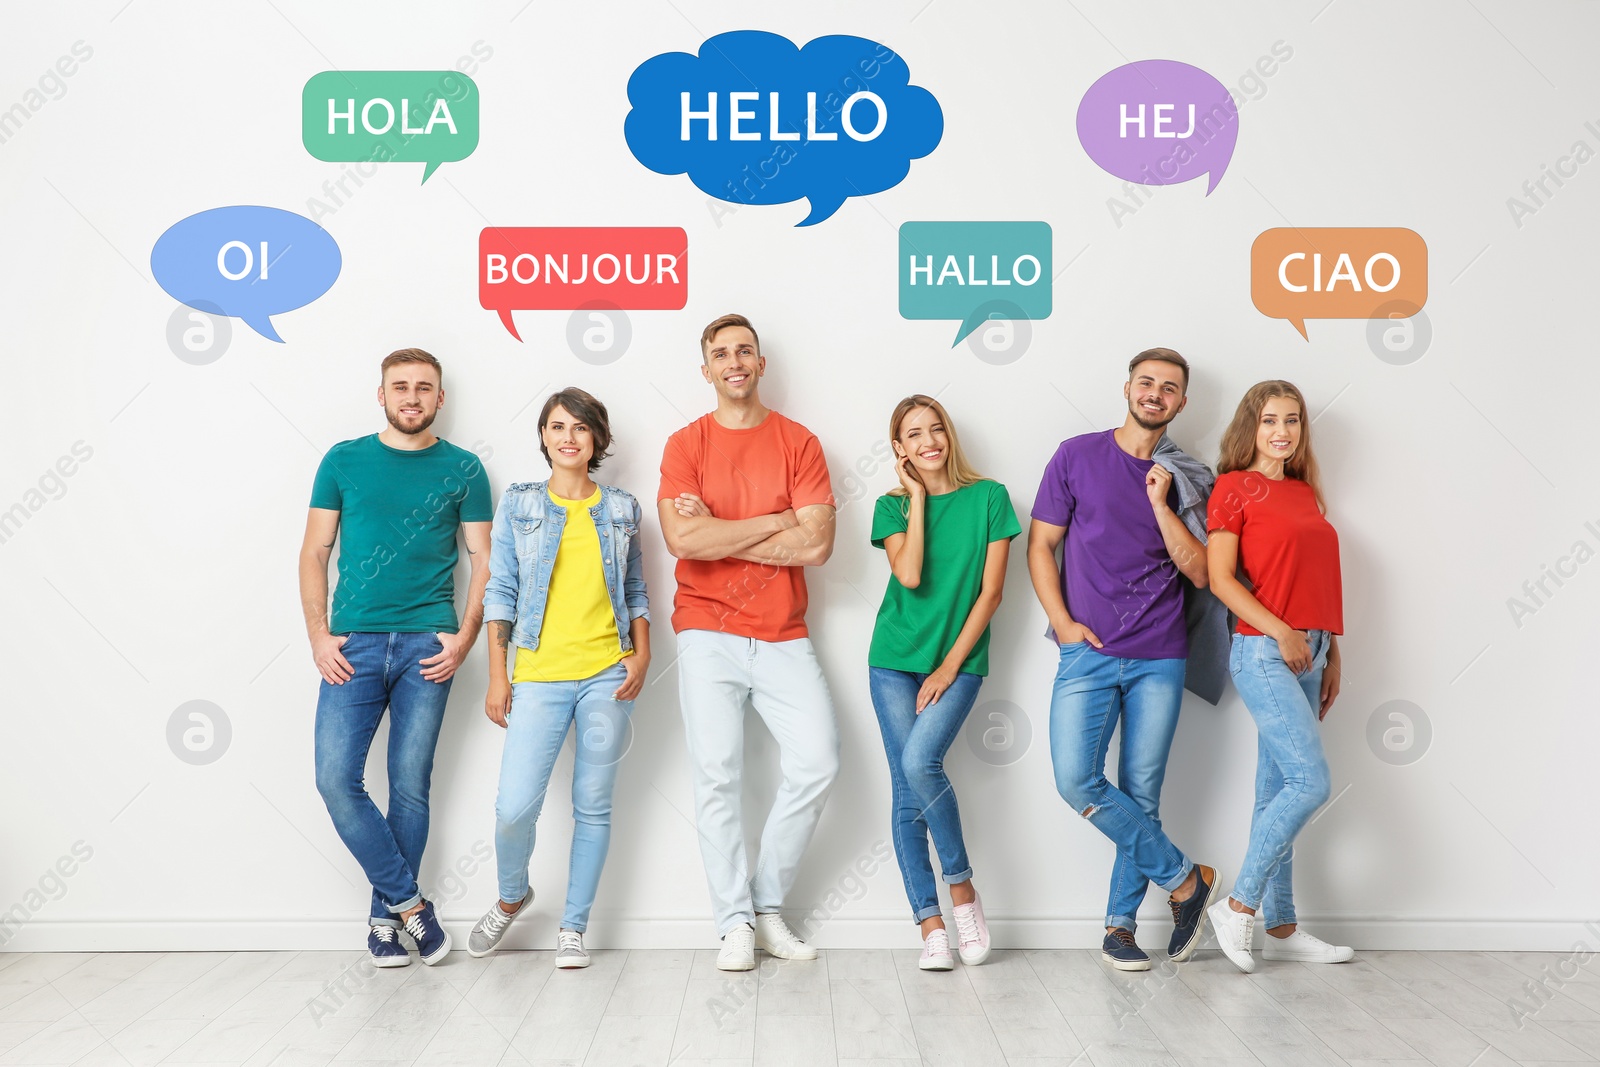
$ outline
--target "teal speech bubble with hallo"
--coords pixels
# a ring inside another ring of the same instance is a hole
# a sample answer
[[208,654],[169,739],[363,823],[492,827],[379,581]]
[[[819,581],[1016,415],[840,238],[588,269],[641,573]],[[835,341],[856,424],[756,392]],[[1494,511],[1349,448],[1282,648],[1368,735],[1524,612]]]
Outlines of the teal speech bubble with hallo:
[[425,70],[417,71],[324,71],[308,79],[302,91],[302,142],[312,157],[331,162],[424,162],[423,183],[442,163],[463,160],[476,149],[479,139],[479,92],[471,78],[455,70]]
[[1052,230],[1045,222],[948,221],[944,222],[906,222],[899,227],[899,308],[903,319],[956,319],[961,323],[952,348],[986,321],[997,319],[1047,319],[1052,312]]

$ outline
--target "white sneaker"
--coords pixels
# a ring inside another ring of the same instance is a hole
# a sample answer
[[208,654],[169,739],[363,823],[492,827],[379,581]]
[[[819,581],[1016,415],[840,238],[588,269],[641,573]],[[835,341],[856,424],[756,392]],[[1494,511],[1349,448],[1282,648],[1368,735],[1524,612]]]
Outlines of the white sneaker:
[[589,967],[591,960],[584,947],[582,933],[577,931],[563,928],[558,930],[557,948],[554,962],[556,967],[564,969]]
[[919,960],[919,969],[927,971],[949,971],[954,969],[954,961],[951,950],[947,931],[943,928],[935,928],[924,939],[923,951]]
[[723,937],[723,946],[719,952],[716,965],[719,970],[730,971],[747,971],[755,968],[755,945],[754,932],[749,923],[741,923]]
[[1255,917],[1252,913],[1234,911],[1231,907],[1227,897],[1210,906],[1207,910],[1218,944],[1229,960],[1246,973],[1254,972],[1255,962],[1252,953]]
[[982,964],[990,955],[991,941],[980,899],[975,893],[973,903],[956,906],[953,910],[953,917],[957,928],[958,942],[957,950],[964,965],[974,966]]
[[1332,945],[1297,928],[1292,934],[1285,938],[1274,937],[1269,931],[1264,940],[1263,959],[1315,963],[1340,963],[1354,958],[1354,948]]
[[797,937],[778,913],[757,914],[754,930],[755,945],[776,958],[798,960],[814,960],[818,958],[817,950]]

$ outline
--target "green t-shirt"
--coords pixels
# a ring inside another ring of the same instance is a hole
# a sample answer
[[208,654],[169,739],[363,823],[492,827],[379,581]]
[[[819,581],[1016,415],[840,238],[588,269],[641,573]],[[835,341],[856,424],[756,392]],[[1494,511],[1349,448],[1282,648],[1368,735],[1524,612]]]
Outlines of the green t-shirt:
[[[927,497],[924,512],[924,555],[920,584],[907,590],[892,573],[873,630],[869,654],[869,666],[919,673],[933,672],[952,648],[980,592],[989,543],[1014,537],[1022,531],[1007,491],[998,481],[982,480],[951,492]],[[885,494],[876,503],[871,532],[872,545],[882,548],[887,537],[907,530],[909,498]],[[990,634],[987,626],[961,667],[961,672],[987,676]]]
[[477,456],[442,439],[423,450],[404,450],[385,445],[375,434],[335,444],[324,457],[315,476],[309,507],[340,511],[338,578],[332,600],[330,631],[336,635],[354,632],[458,632],[459,625],[455,611],[453,573],[458,559],[456,533],[461,522],[493,521],[493,506],[488,478]]

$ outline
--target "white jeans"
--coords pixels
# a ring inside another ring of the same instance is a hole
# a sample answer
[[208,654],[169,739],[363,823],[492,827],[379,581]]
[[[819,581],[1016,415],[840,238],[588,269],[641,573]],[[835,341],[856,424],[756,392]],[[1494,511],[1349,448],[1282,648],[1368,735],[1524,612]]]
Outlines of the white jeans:
[[[838,735],[828,690],[809,638],[774,643],[714,631],[690,629],[678,633],[680,697],[693,776],[699,837],[719,937],[741,923],[753,923],[756,912],[778,912],[790,890],[838,769]],[[764,827],[754,878],[749,874],[741,805],[746,697],[779,743],[782,782]]]

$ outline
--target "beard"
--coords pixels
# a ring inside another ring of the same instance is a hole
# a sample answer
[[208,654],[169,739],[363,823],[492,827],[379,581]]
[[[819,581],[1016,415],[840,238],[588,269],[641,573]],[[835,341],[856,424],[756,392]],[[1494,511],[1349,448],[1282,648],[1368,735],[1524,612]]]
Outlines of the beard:
[[1177,412],[1175,408],[1169,409],[1169,413],[1163,418],[1158,420],[1152,420],[1145,416],[1136,403],[1129,401],[1129,414],[1140,427],[1146,430],[1157,430],[1166,427],[1176,416]]
[[412,435],[426,431],[433,423],[437,415],[437,409],[431,413],[426,413],[416,419],[416,425],[409,426],[402,422],[402,416],[385,406],[385,415],[389,424],[401,433]]

